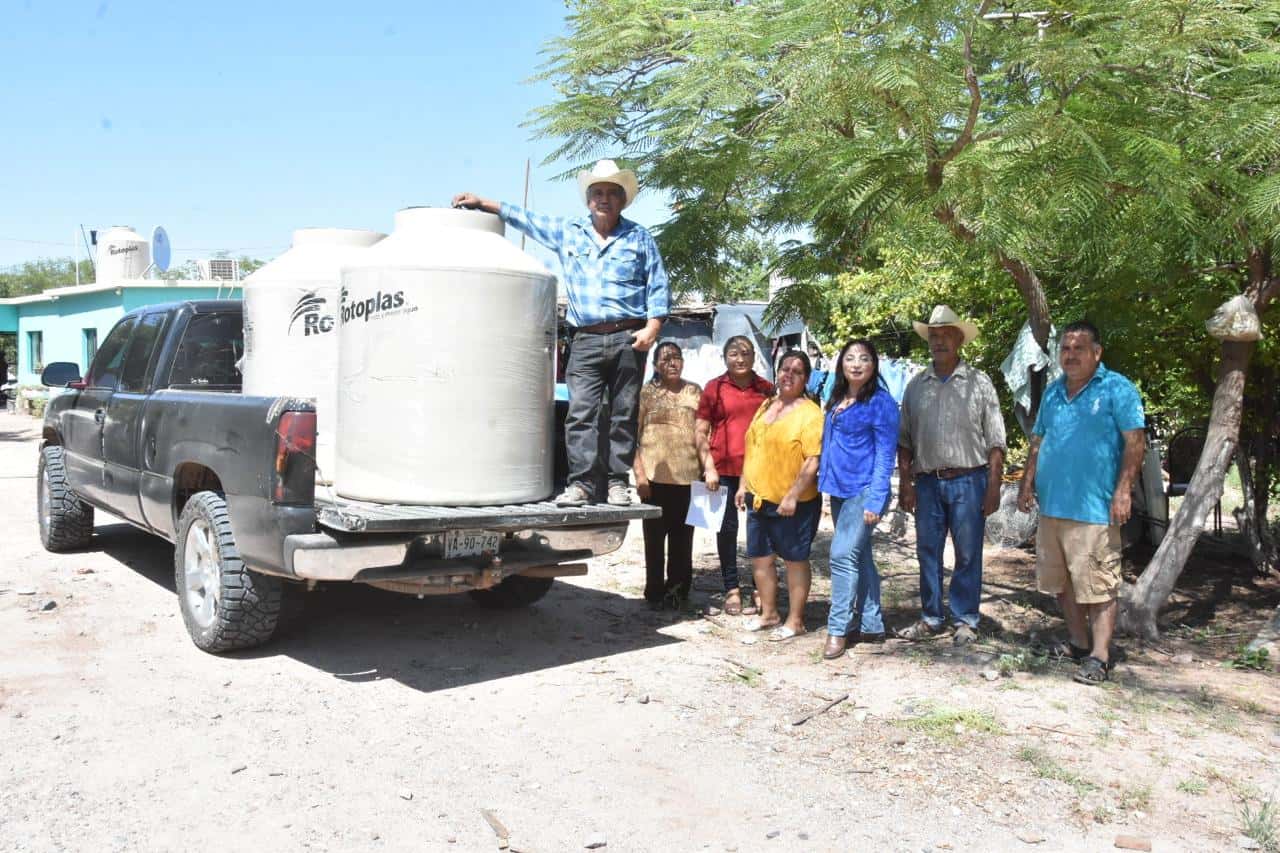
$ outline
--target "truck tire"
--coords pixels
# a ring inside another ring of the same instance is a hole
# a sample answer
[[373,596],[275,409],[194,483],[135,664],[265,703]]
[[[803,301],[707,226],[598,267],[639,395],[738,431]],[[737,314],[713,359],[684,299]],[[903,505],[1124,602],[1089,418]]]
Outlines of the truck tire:
[[215,492],[202,490],[189,498],[180,517],[175,545],[175,584],[185,625],[196,646],[206,652],[217,653],[258,646],[270,640],[275,633],[279,622],[284,580],[255,572],[244,565],[238,554],[224,497]]
[[550,590],[554,582],[554,578],[530,577],[519,575],[511,575],[495,586],[488,589],[469,590],[468,594],[479,606],[490,609],[515,609],[531,605],[545,596]]
[[63,552],[84,547],[91,541],[94,525],[94,510],[91,506],[81,501],[70,488],[67,482],[64,458],[64,448],[60,446],[49,446],[42,449],[39,464],[37,491],[40,538],[44,547],[50,552]]

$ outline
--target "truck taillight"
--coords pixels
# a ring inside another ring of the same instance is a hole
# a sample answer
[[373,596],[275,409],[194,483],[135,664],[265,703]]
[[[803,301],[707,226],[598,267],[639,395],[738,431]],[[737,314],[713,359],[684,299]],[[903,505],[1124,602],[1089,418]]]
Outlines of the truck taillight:
[[277,445],[275,459],[275,481],[272,499],[278,503],[309,503],[313,497],[315,469],[316,412],[285,412],[280,419],[277,431]]

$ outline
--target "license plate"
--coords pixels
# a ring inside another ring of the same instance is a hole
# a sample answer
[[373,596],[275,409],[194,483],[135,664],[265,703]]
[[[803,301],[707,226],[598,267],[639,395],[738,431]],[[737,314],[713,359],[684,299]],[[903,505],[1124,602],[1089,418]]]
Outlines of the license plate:
[[479,530],[450,530],[445,533],[444,548],[444,558],[449,559],[478,556],[484,553],[498,554],[501,533]]

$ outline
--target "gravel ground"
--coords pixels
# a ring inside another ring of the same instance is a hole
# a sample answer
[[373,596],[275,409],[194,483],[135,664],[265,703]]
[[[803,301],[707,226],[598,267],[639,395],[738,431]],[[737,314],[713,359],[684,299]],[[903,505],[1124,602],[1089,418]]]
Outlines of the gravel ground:
[[[603,842],[607,851],[1103,850],[1124,834],[1149,839],[1158,851],[1236,849],[1241,801],[1258,802],[1278,789],[1280,688],[1274,675],[1226,670],[1189,642],[1131,654],[1112,685],[1099,689],[1075,685],[1064,665],[1019,671],[1018,658],[1008,657],[1029,631],[1054,626],[1029,588],[1031,559],[1024,551],[992,552],[981,645],[957,652],[948,643],[864,645],[834,664],[820,661],[827,592],[821,548],[805,636],[779,646],[742,630],[742,619],[715,614],[715,542],[700,532],[696,542],[699,600],[712,606],[710,616],[649,613],[638,597],[643,578],[638,525],[621,552],[592,561],[590,575],[564,582],[528,611],[502,614],[476,609],[466,598],[415,599],[360,587],[333,586],[313,593],[301,623],[267,648],[220,658],[199,652],[187,638],[175,600],[171,546],[101,514],[91,548],[69,556],[45,553],[38,542],[34,508],[38,423],[21,415],[0,415],[0,811],[0,850],[497,850],[500,838],[482,810],[508,831],[510,850],[561,852]],[[915,593],[910,541],[885,535],[877,544],[890,619],[909,620]],[[798,718],[838,700],[830,709],[798,724]]]

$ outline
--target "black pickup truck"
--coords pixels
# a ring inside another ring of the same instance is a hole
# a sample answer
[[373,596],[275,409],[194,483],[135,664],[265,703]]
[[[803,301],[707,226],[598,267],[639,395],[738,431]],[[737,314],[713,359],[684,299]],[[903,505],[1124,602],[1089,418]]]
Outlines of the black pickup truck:
[[392,505],[342,499],[315,484],[316,411],[312,399],[243,396],[237,364],[243,352],[241,302],[219,299],[152,306],[127,313],[107,335],[83,379],[75,363],[50,363],[41,379],[54,390],[45,413],[38,479],[39,527],[45,548],[61,552],[90,544],[96,507],[175,544],[175,582],[184,621],[196,646],[213,653],[266,643],[277,631],[283,600],[323,582],[359,582],[414,595],[468,592],[483,607],[521,607],[542,598],[558,576],[586,574],[584,559],[618,549],[631,519],[654,517],[661,511],[651,506],[562,508],[548,502],[486,507]]

